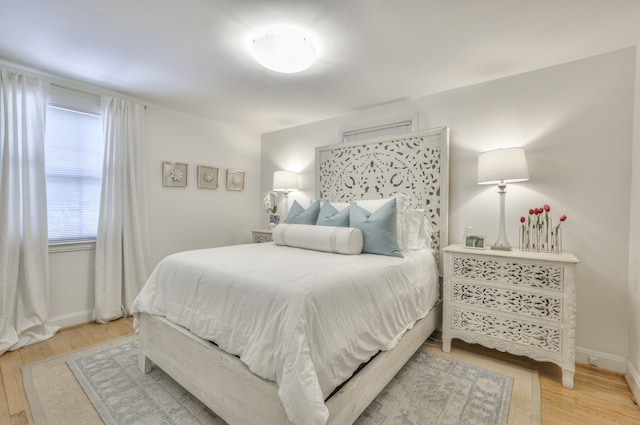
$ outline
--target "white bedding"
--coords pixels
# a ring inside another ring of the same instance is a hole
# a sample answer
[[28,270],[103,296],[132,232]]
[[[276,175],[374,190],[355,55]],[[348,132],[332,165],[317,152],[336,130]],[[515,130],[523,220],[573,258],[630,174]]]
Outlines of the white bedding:
[[393,348],[404,332],[431,310],[438,297],[438,270],[430,249],[404,253],[405,258],[366,254],[348,256],[289,247],[268,243],[232,246],[184,252],[168,256],[159,263],[133,304],[134,313],[142,312],[165,317],[202,338],[213,341],[224,351],[238,356],[257,376],[278,382],[280,398],[290,420],[297,424],[324,424],[329,416],[323,400],[340,384],[350,377],[360,364],[366,362],[379,351]]

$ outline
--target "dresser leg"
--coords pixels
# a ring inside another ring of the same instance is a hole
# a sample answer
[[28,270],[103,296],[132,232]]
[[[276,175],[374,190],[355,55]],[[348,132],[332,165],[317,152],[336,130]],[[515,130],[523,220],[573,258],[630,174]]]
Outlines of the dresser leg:
[[451,338],[443,338],[443,344],[442,349],[444,352],[449,353],[451,350]]
[[574,371],[566,369],[563,369],[562,378],[562,382],[564,387],[571,389],[573,389],[574,385]]

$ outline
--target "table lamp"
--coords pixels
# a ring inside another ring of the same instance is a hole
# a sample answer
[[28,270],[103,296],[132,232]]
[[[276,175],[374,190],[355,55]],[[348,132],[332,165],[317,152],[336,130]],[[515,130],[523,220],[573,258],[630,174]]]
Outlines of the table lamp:
[[296,172],[290,171],[275,171],[273,175],[273,190],[283,192],[285,200],[285,213],[283,219],[286,220],[288,207],[288,195],[290,191],[299,190],[298,176]]
[[506,184],[511,183],[529,180],[528,168],[524,149],[516,147],[510,148],[499,149],[481,153],[478,158],[477,184],[497,184],[500,201],[499,231],[497,241],[490,249],[505,250],[511,250],[512,248],[507,240],[505,226],[505,206]]

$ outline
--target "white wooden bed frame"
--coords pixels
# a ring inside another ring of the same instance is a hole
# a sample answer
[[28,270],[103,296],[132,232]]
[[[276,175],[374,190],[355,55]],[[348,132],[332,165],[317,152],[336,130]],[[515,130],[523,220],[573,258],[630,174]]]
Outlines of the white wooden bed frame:
[[[279,398],[277,384],[272,381],[265,380],[252,373],[238,358],[223,351],[214,344],[196,336],[184,328],[161,317],[141,313],[138,318],[138,328],[140,339],[139,368],[147,374],[154,363],[230,425],[291,425]],[[439,302],[427,316],[416,323],[413,328],[405,333],[398,344],[391,350],[380,352],[325,402],[330,414],[327,425],[351,425],[418,349],[432,332],[441,325],[442,307]],[[368,150],[391,143],[396,156],[389,161],[397,165],[397,152],[409,141],[411,153],[415,153],[417,144],[424,142],[437,147],[439,158],[439,170],[435,178],[437,189],[425,203],[430,205],[413,204],[413,208],[433,208],[430,218],[434,227],[434,246],[438,254],[441,246],[446,246],[447,231],[448,127],[354,144],[316,148],[316,163],[336,163],[331,158],[332,151],[339,151],[339,157],[343,159],[342,149],[363,146]],[[340,200],[361,195],[344,193],[343,187],[336,187],[338,197],[328,199]],[[326,199],[326,187],[332,187],[322,180],[318,169],[317,191],[324,187]],[[397,179],[398,168],[388,168],[389,179]],[[424,200],[425,194],[420,192],[411,198]],[[380,196],[387,196],[391,194],[380,192]],[[434,197],[437,201],[437,207],[433,206]],[[435,182],[428,182],[431,189]]]
[[[164,318],[140,313],[139,320],[140,348],[139,355],[139,368],[147,374],[154,363],[230,425],[291,425],[278,395],[278,387],[274,382],[263,379],[254,374],[236,357],[225,352],[210,342],[202,339]],[[391,350],[381,352],[325,402],[330,414],[327,425],[351,425],[440,324],[442,315],[441,303],[438,303],[427,316],[416,323],[412,329],[406,332],[398,344]]]

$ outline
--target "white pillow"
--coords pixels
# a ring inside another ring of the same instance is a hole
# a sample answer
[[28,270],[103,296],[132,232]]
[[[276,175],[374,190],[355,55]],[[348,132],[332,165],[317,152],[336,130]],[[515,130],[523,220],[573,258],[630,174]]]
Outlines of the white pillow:
[[322,204],[323,204],[326,202],[327,202],[332,206],[339,212],[343,211],[346,208],[352,204],[349,202],[338,202],[328,201],[323,201]]
[[402,251],[409,251],[408,245],[405,239],[404,234],[405,213],[409,206],[410,202],[410,197],[402,193],[398,193],[389,198],[370,200],[358,200],[354,203],[371,213],[372,213],[395,197],[396,201],[397,221],[396,230],[398,242],[398,248]]
[[357,228],[345,227],[323,226],[300,224],[280,224],[273,229],[272,237],[275,244],[306,249],[350,255],[356,255],[362,253],[363,243],[363,236],[361,230]]
[[425,216],[425,211],[421,209],[408,209],[405,213],[404,236],[408,249],[411,250],[427,249],[431,248],[431,243],[432,227],[430,221]]

